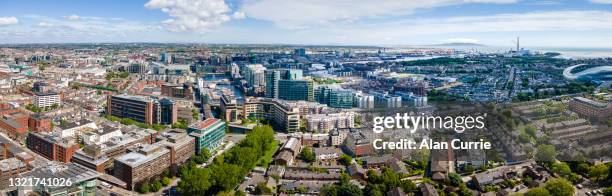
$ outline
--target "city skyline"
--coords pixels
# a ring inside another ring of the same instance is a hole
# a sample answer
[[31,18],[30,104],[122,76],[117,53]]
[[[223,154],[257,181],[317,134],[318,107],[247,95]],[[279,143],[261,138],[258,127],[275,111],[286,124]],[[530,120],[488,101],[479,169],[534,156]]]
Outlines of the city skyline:
[[316,1],[305,3],[294,1],[262,0],[203,0],[186,2],[178,0],[152,0],[148,1],[127,1],[82,2],[60,1],[49,2],[27,1],[0,2],[0,43],[81,43],[136,42],[185,43],[334,45],[372,45],[376,46],[425,45],[447,43],[474,43],[492,46],[510,47],[515,45],[514,40],[519,35],[524,47],[589,47],[602,48],[609,47],[612,41],[609,36],[612,32],[612,1],[604,0],[543,1],[497,0],[440,0],[423,2],[411,1],[358,1]]

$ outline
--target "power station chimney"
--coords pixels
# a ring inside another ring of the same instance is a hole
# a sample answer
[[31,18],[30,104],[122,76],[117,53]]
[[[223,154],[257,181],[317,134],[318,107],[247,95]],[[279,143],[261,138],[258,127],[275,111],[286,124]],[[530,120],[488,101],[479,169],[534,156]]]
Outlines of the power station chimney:
[[517,37],[516,48],[517,53],[520,49],[520,37]]

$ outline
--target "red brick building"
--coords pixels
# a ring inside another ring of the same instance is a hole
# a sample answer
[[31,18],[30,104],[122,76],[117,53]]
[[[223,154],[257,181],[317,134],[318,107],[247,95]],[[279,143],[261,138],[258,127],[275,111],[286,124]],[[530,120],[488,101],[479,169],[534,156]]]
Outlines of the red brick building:
[[28,117],[26,114],[19,112],[14,112],[16,113],[5,114],[0,117],[0,131],[6,133],[9,137],[14,138],[23,138],[27,132],[28,128]]
[[64,138],[55,137],[51,135],[36,133],[29,133],[27,139],[27,147],[34,152],[50,160],[62,162],[69,163],[73,155],[79,148],[79,144],[74,141],[74,139]]
[[33,114],[35,115],[31,115],[28,119],[28,126],[29,130],[36,132],[48,132],[52,131],[51,123],[51,119],[48,117],[43,115],[37,114]]

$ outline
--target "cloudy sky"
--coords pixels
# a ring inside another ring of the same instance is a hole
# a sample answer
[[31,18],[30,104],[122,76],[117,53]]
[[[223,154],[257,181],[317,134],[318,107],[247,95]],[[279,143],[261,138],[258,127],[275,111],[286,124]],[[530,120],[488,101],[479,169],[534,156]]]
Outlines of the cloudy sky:
[[536,47],[612,47],[612,0],[144,0],[116,0],[94,1],[60,0],[53,1],[3,0],[0,4],[0,43],[129,42],[175,42],[198,43],[308,44],[357,45],[417,45],[462,42],[478,43],[495,46],[511,46],[515,37],[520,35],[522,45]]

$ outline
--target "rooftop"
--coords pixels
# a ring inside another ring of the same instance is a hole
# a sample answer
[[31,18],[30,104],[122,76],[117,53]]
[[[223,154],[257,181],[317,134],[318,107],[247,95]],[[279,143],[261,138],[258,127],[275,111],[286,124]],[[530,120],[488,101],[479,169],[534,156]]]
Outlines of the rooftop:
[[20,168],[24,168],[27,165],[15,157],[7,159],[1,160],[0,161],[0,172],[3,173]]
[[582,97],[574,97],[574,100],[590,105],[596,107],[603,108],[605,108],[609,105],[606,103],[604,103],[596,101]]
[[147,144],[140,146],[138,150],[128,153],[117,158],[116,159],[116,160],[132,167],[136,167],[143,164],[151,161],[169,152],[170,151],[164,148],[163,148],[158,144],[148,145],[150,144]]
[[72,184],[78,184],[81,182],[91,180],[96,178],[101,175],[97,172],[75,163],[64,164],[57,162],[48,162],[45,166],[33,169],[32,171],[21,174],[21,177],[39,178],[42,179],[54,178],[71,179]]

